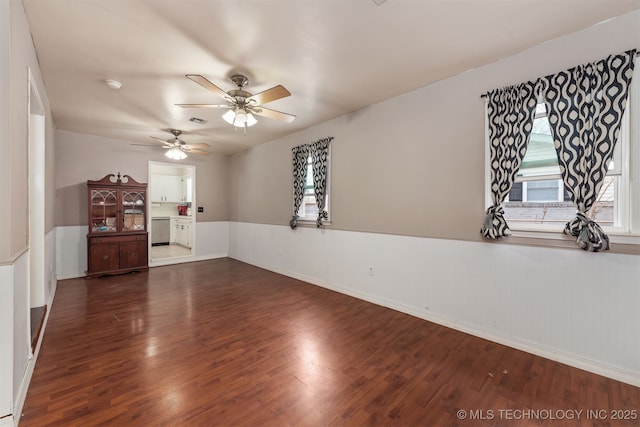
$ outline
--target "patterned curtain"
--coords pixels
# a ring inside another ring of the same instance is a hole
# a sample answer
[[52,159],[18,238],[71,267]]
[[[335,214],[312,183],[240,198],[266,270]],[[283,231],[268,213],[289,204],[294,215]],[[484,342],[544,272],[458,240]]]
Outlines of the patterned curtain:
[[308,160],[310,146],[307,144],[297,146],[292,148],[293,156],[293,169],[294,187],[293,210],[293,216],[290,222],[290,227],[294,230],[297,226],[297,221],[298,217],[297,214],[300,208],[304,195],[307,171],[307,158]]
[[620,132],[621,121],[625,108],[634,67],[635,49],[618,55],[614,55],[596,62],[583,65],[540,79],[541,93],[545,100],[559,164],[565,187],[577,208],[576,217],[565,225],[564,233],[576,237],[576,241],[584,250],[597,251],[609,249],[609,239],[597,223],[589,218],[588,213],[598,196],[602,184]]
[[535,82],[526,82],[521,84],[491,91],[487,95],[487,104],[490,150],[491,186],[492,206],[487,209],[485,220],[481,230],[483,237],[491,239],[498,239],[512,234],[504,218],[504,212],[501,205],[509,192],[525,155],[534,119],[537,101]]
[[329,145],[333,137],[329,137],[317,141],[311,145],[310,149],[312,158],[313,178],[315,196],[318,209],[318,217],[316,221],[316,227],[322,227],[324,221],[328,219],[328,214],[325,209],[326,205],[326,198],[328,167]]

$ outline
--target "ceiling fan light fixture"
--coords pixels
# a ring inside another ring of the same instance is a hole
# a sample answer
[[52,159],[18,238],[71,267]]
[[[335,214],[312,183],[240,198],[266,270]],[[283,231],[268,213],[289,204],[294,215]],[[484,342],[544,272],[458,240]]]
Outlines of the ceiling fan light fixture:
[[229,110],[224,114],[223,113],[222,118],[228,123],[232,125],[234,124],[236,114],[235,113],[233,110]]
[[236,108],[238,109],[228,111],[222,116],[225,121],[235,127],[240,128],[249,127],[255,125],[257,122],[256,118],[250,113],[241,108]]
[[167,157],[173,160],[182,160],[186,158],[187,156],[185,152],[179,148],[175,147],[170,149],[165,153],[166,158]]
[[246,124],[247,127],[250,127],[256,124],[257,122],[256,118],[251,113],[247,113],[247,117]]
[[247,115],[245,111],[241,109],[238,109],[235,115],[234,126],[239,127],[244,127],[247,121]]

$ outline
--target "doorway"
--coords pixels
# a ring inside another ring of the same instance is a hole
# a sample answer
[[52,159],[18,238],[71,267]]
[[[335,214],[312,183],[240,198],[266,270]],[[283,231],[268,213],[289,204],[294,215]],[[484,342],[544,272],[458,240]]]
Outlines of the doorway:
[[29,258],[28,295],[30,314],[30,327],[31,349],[32,355],[38,339],[46,312],[47,299],[51,290],[46,288],[45,271],[45,135],[45,115],[42,101],[29,68],[29,88],[28,147],[28,205],[28,236]]
[[196,166],[149,161],[148,171],[149,199],[149,265],[154,266],[173,264],[188,261],[196,256],[195,249],[196,223],[195,219],[196,193]]

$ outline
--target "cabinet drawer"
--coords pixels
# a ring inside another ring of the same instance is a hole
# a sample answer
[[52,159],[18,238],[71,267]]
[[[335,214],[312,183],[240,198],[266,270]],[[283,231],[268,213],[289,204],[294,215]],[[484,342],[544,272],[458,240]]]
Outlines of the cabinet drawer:
[[90,238],[90,245],[97,244],[112,244],[116,243],[142,241],[146,241],[146,232],[145,234],[127,235],[114,236],[94,237]]

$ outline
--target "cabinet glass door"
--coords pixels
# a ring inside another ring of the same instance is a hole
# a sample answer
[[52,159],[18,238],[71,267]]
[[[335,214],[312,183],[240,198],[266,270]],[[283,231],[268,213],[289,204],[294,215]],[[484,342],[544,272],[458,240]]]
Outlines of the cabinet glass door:
[[116,231],[117,203],[117,198],[116,191],[112,190],[91,190],[91,222],[90,226],[92,232],[111,232]]
[[146,230],[146,225],[145,214],[146,210],[145,201],[145,193],[137,191],[122,191],[122,200],[123,218],[122,231]]

